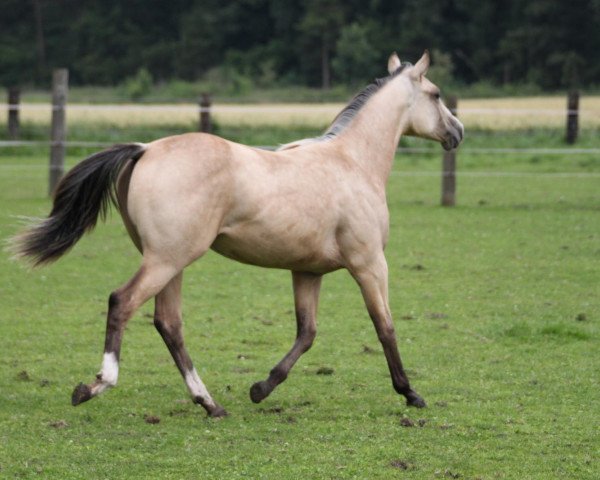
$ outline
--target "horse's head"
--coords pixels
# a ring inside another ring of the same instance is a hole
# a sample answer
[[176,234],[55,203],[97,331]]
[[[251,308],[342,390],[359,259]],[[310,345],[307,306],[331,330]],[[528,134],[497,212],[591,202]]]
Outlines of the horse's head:
[[[401,73],[408,80],[409,88],[409,103],[405,122],[404,134],[426,138],[439,141],[446,150],[457,147],[462,140],[464,133],[464,128],[462,124],[450,111],[441,100],[439,88],[425,77],[430,63],[430,57],[427,50],[415,65],[403,69]],[[388,63],[388,71],[392,74],[398,71],[402,63],[395,52],[390,57]]]

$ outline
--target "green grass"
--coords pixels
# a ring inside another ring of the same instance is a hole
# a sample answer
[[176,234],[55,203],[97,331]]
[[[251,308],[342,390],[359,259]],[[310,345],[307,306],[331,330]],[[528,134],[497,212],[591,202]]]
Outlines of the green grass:
[[[429,402],[426,410],[408,409],[391,387],[385,361],[355,284],[345,271],[326,276],[323,283],[316,346],[301,359],[286,382],[259,406],[249,402],[248,389],[254,381],[262,379],[292,344],[295,328],[289,273],[243,266],[210,253],[186,270],[183,307],[187,345],[205,384],[232,415],[219,421],[206,418],[202,409],[192,404],[168,352],[151,323],[152,304],[145,305],[131,321],[125,334],[119,387],[76,409],[70,406],[70,392],[79,381],[90,381],[100,365],[108,294],[134,272],[140,260],[115,213],[60,262],[46,269],[28,271],[1,255],[0,312],[0,478],[192,478],[215,479],[253,478],[400,479],[454,478],[477,479],[596,479],[600,476],[598,420],[600,413],[600,301],[598,260],[600,255],[600,164],[593,155],[534,156],[466,154],[467,148],[509,146],[515,142],[531,147],[562,146],[551,133],[532,132],[528,138],[478,132],[459,155],[458,207],[439,208],[439,147],[432,146],[432,154],[399,156],[387,188],[392,222],[387,254],[390,270],[390,297],[402,356],[416,390]],[[45,153],[15,154],[3,151],[0,160],[0,238],[17,232],[18,216],[47,214]],[[469,174],[503,171],[544,176],[478,176]],[[264,143],[272,137],[257,138],[238,132],[248,143]],[[584,133],[583,145],[594,146],[595,132]],[[580,176],[546,175],[554,171],[587,174]],[[333,369],[333,375],[316,375],[321,366]],[[160,417],[160,424],[147,424],[146,415]],[[69,165],[80,159],[71,155]]]

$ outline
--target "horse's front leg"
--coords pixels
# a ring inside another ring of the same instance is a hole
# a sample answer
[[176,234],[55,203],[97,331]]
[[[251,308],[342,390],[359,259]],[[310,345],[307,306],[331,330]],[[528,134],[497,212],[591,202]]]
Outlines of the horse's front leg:
[[411,388],[406,374],[404,370],[397,345],[396,337],[388,301],[388,267],[382,251],[371,261],[351,272],[359,285],[368,311],[371,318],[384,351],[394,388],[397,392],[405,396],[408,405],[420,408],[427,406],[425,401]]
[[258,403],[268,396],[274,389],[278,385],[286,379],[291,369],[301,355],[311,347],[316,335],[316,316],[322,276],[310,273],[298,272],[292,272],[297,328],[296,340],[292,348],[285,356],[271,371],[267,380],[255,383],[250,390],[250,396],[253,402]]

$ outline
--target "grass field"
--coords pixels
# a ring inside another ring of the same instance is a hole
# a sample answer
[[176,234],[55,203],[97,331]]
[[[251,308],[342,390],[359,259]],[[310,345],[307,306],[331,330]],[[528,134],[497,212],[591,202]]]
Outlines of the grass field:
[[[390,295],[402,356],[415,388],[430,404],[426,410],[409,409],[393,391],[381,349],[354,283],[345,271],[328,275],[323,283],[316,345],[297,364],[287,381],[259,406],[249,402],[248,389],[254,381],[262,379],[292,344],[295,328],[289,273],[243,266],[210,253],[186,271],[183,306],[187,346],[206,385],[232,415],[219,421],[206,418],[203,411],[191,403],[174,364],[152,324],[150,303],[131,320],[125,335],[118,388],[78,408],[70,407],[70,392],[79,381],[89,381],[100,366],[108,294],[134,272],[140,260],[116,213],[55,266],[30,272],[0,255],[0,338],[4,339],[0,367],[0,478],[86,478],[447,479],[595,479],[599,477],[600,359],[600,162],[596,155],[468,154],[468,148],[487,146],[562,147],[562,131],[532,130],[523,135],[486,131],[471,134],[459,155],[458,206],[449,210],[439,207],[439,146],[410,140],[404,145],[431,145],[431,154],[399,156],[387,188],[392,222],[387,253],[390,270]],[[0,150],[0,238],[16,233],[19,215],[44,215],[48,212],[46,152],[25,150]],[[255,130],[223,125],[225,136],[257,145],[284,142],[306,130]],[[120,139],[91,127],[71,130],[76,137]],[[155,135],[165,132],[155,125],[151,132],[132,126],[113,135]],[[582,132],[580,146],[598,147],[596,129]],[[333,371],[329,376],[316,374],[323,366]],[[81,159],[71,155],[69,165]]]

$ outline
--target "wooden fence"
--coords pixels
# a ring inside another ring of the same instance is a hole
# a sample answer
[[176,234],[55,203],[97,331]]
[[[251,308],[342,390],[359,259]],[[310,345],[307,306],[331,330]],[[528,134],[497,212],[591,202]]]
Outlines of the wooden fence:
[[[53,192],[58,182],[64,173],[64,161],[67,131],[66,126],[66,111],[68,91],[68,69],[58,69],[53,72],[52,109],[49,173],[49,195]],[[457,148],[443,153],[441,175],[441,206],[454,206],[456,202],[456,176]],[[579,124],[579,92],[573,91],[568,93],[566,116],[566,132],[565,139],[568,144],[574,144],[577,140]],[[20,132],[19,120],[20,102],[20,88],[8,88],[8,138],[17,144]],[[212,133],[212,100],[209,94],[203,93],[199,100],[199,114],[198,131]],[[458,102],[456,97],[449,97],[446,101],[446,106],[458,117]]]

